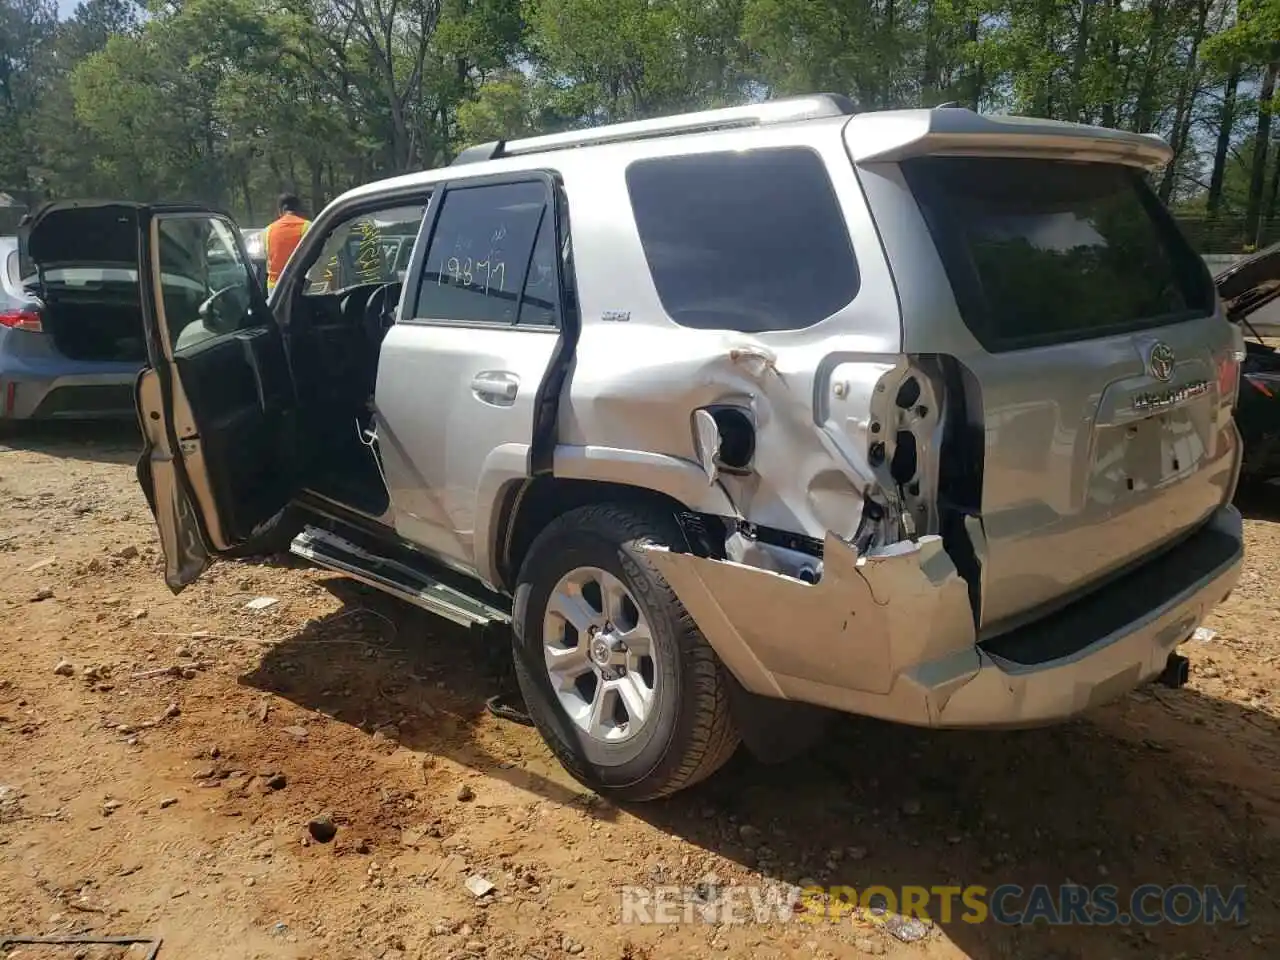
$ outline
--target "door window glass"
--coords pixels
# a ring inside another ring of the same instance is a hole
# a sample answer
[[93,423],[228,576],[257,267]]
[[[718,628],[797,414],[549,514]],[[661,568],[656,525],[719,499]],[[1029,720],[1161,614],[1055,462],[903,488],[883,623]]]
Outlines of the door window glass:
[[316,295],[336,293],[359,285],[402,282],[417,235],[425,213],[425,204],[414,204],[364,213],[339,223],[326,238],[320,255],[307,271],[306,294]]
[[544,184],[532,181],[447,190],[428,250],[419,290],[416,314],[417,318],[491,324],[545,326],[557,323],[556,258],[553,213]]
[[252,296],[252,275],[240,252],[234,227],[223,219],[197,216],[175,216],[161,218],[158,224],[159,244],[156,254],[161,280],[161,295],[166,328],[175,352],[183,351],[203,342],[253,325]]
[[758,332],[800,329],[818,323],[850,303],[859,289],[859,272],[842,213],[821,157],[804,147],[701,154],[640,160],[627,167],[626,180],[641,242],[662,305],[674,322],[687,327]]
[[519,313],[518,324],[524,326],[558,326],[558,307],[559,297],[557,288],[555,226],[549,207],[541,221],[534,247]]

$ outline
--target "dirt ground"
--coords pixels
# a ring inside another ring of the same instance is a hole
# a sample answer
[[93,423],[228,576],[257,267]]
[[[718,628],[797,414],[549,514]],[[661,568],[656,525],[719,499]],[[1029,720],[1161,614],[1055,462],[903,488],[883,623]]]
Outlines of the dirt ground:
[[[784,957],[1159,958],[1280,957],[1280,488],[1246,502],[1249,557],[1240,587],[1208,623],[1216,637],[1186,644],[1193,680],[1185,690],[1145,689],[1089,718],[1057,728],[1021,733],[932,733],[848,719],[810,758],[769,768],[739,758],[711,782],[664,802],[620,809],[585,792],[561,771],[532,729],[490,716],[483,701],[498,690],[495,645],[331,574],[288,561],[222,563],[177,598],[164,587],[152,521],[134,480],[130,430],[28,430],[0,442],[0,936],[73,934],[163,937],[159,960],[237,958],[603,958]],[[619,892],[628,885],[686,884],[711,901],[728,885],[808,882],[856,886],[1114,883],[1124,892],[1141,883],[1248,886],[1245,924],[1060,927],[951,922],[895,929],[858,914],[838,923],[622,924]],[[141,950],[15,946],[11,958],[144,956]],[[313,840],[308,822],[327,814],[337,831],[330,843]],[[477,874],[496,886],[479,899],[465,885]],[[255,612],[245,605],[259,596],[279,601]]]

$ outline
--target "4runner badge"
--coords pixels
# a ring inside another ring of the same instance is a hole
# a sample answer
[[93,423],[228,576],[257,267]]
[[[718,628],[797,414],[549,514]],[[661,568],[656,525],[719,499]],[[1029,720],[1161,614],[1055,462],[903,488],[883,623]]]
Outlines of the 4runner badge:
[[1175,361],[1173,349],[1163,342],[1156,342],[1151,349],[1148,360],[1148,364],[1151,375],[1156,379],[1162,382],[1166,382],[1171,378]]
[[1133,400],[1134,410],[1145,413],[1171,408],[1189,400],[1209,393],[1211,385],[1207,380],[1197,380],[1179,387],[1156,391],[1151,391],[1136,395]]

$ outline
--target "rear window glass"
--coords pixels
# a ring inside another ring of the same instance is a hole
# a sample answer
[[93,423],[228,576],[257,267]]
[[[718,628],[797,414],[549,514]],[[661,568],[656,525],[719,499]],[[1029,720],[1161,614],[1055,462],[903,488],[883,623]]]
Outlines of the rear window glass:
[[821,158],[805,147],[705,154],[637,161],[627,168],[627,185],[646,259],[664,309],[675,322],[687,327],[758,332],[801,329],[820,322],[850,303],[859,289],[858,268],[840,208]]
[[908,181],[919,201],[950,278],[964,322],[989,351],[1084,339],[1187,319],[1213,310],[1213,290],[1207,272],[1137,171],[1120,165],[1015,159],[920,158],[902,164]]

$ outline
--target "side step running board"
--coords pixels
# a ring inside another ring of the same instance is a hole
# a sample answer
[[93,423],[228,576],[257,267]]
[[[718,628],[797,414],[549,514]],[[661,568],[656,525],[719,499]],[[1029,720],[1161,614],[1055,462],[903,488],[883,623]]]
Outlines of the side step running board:
[[510,622],[510,614],[493,604],[440,581],[425,570],[398,560],[378,555],[333,533],[309,526],[293,539],[290,552],[316,564],[339,572],[461,625],[467,626]]

